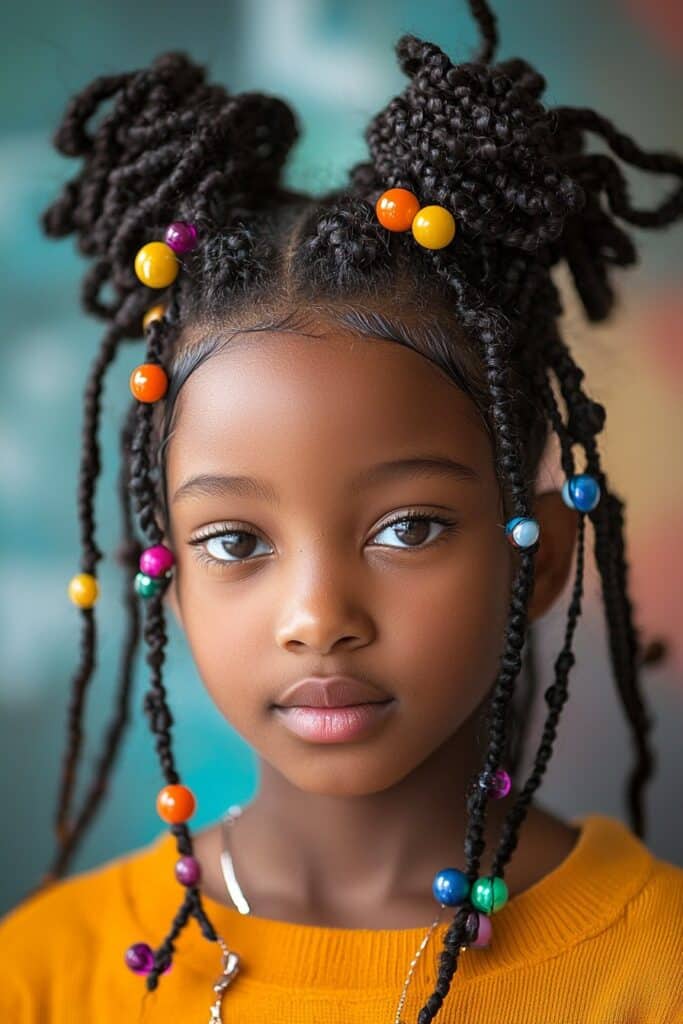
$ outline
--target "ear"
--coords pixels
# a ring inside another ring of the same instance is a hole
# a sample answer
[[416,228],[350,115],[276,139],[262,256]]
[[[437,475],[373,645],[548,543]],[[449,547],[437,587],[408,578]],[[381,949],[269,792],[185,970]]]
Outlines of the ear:
[[529,621],[538,619],[548,611],[567,583],[571,567],[580,513],[565,504],[558,489],[535,495],[533,514],[540,526],[539,547],[536,556],[534,589],[529,605]]

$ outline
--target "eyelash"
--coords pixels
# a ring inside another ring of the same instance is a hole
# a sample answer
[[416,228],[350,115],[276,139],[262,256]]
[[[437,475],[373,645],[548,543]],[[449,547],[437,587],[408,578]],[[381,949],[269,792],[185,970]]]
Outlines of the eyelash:
[[[213,528],[208,532],[189,541],[190,545],[197,547],[196,557],[200,564],[225,566],[244,564],[259,556],[251,556],[244,558],[216,559],[199,546],[214,538],[219,538],[231,534],[257,536],[253,531],[242,529],[232,529],[227,523],[221,526]],[[394,525],[416,521],[426,521],[438,523],[446,528],[433,540],[419,545],[402,547],[397,548],[403,551],[414,550],[418,551],[435,545],[455,531],[457,525],[454,521],[443,517],[428,513],[417,511],[398,515],[384,524],[378,532],[380,533]]]

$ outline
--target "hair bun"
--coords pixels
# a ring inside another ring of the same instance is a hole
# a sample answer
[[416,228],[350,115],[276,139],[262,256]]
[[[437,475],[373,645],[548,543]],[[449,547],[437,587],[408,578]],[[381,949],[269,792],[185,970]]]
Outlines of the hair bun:
[[[99,258],[82,286],[85,309],[105,318],[114,316],[126,295],[140,287],[132,267],[136,250],[173,220],[191,219],[201,230],[229,222],[232,198],[240,195],[242,203],[257,205],[260,197],[275,190],[289,150],[299,134],[293,110],[279,98],[254,92],[230,95],[222,85],[206,83],[206,69],[181,52],[171,51],[159,55],[147,69],[98,78],[71,99],[52,141],[62,154],[85,158],[81,171],[65,185],[61,195],[43,212],[41,220],[44,231],[55,238],[76,232],[80,252]],[[111,281],[120,298],[110,307],[101,301],[97,294],[106,281]],[[106,100],[113,104],[94,127],[89,124]]]
[[[495,65],[472,63],[453,64],[439,46],[405,34],[395,45],[400,67],[411,79],[406,89],[375,117],[365,132],[376,174],[376,188],[407,187],[416,193],[423,204],[434,202],[447,207],[470,236],[531,252],[560,236],[566,216],[581,209],[585,200],[583,188],[561,169],[556,148],[554,116],[539,101],[546,80],[521,58]],[[367,169],[354,168],[352,173],[357,187],[367,180]]]

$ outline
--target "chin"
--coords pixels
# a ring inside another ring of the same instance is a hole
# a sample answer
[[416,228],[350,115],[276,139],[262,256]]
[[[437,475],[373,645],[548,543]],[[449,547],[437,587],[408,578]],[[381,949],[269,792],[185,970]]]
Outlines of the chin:
[[293,764],[290,759],[285,766],[278,768],[298,790],[322,796],[337,797],[363,797],[386,790],[402,781],[414,767],[409,765],[403,769],[396,761],[395,753],[387,749],[384,758],[376,756],[370,757],[359,746],[337,745],[331,757],[331,746],[318,748],[314,757],[306,757],[304,763]]

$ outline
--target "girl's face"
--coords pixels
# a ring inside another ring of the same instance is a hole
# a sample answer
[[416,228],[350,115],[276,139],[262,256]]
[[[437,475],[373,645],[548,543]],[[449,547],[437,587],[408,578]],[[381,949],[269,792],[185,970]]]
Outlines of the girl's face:
[[[359,338],[335,329],[321,339],[275,332],[241,335],[190,375],[180,394],[175,430],[166,450],[171,534],[166,540],[176,555],[175,578],[167,594],[183,628],[202,679],[218,709],[256,752],[300,789],[328,795],[357,795],[379,791],[401,780],[461,728],[485,698],[497,676],[516,554],[504,535],[504,519],[489,440],[474,403],[425,358],[395,342]],[[394,700],[372,733],[352,741],[323,744],[291,734],[273,707],[294,682],[308,675],[350,674],[372,683]],[[457,461],[470,469],[468,476],[443,469],[389,464],[426,458]],[[430,516],[429,520],[389,524],[416,512]],[[228,477],[250,478],[258,483],[229,483]]]

